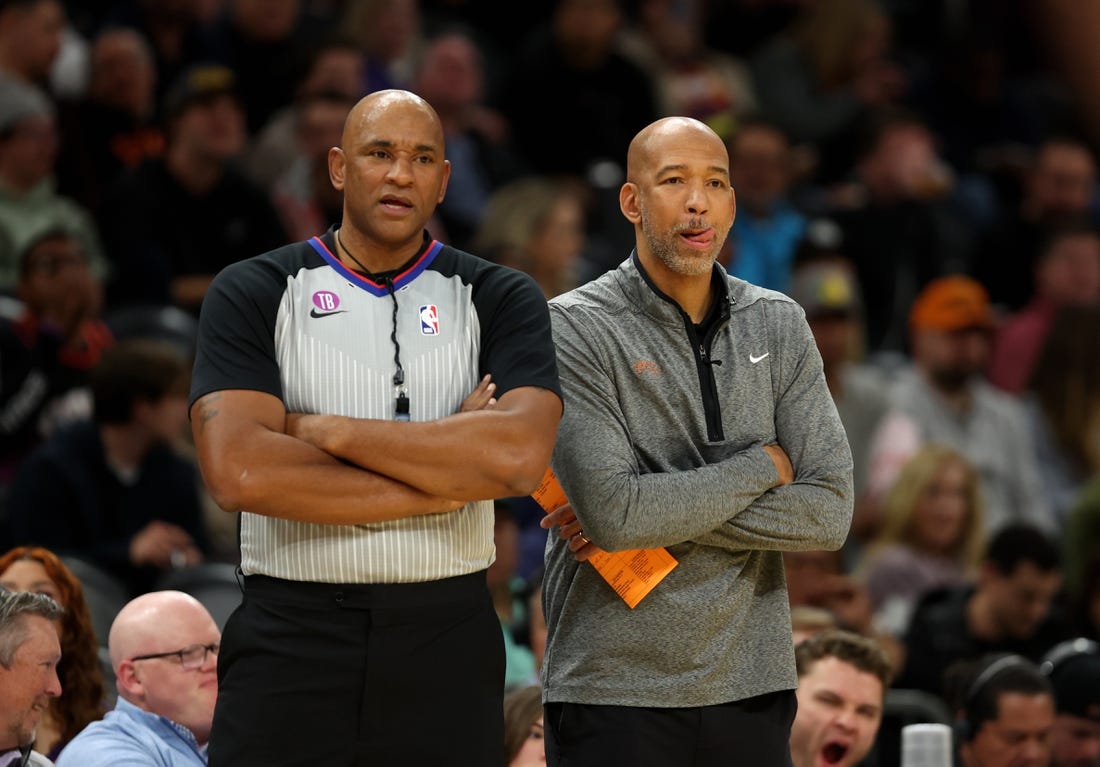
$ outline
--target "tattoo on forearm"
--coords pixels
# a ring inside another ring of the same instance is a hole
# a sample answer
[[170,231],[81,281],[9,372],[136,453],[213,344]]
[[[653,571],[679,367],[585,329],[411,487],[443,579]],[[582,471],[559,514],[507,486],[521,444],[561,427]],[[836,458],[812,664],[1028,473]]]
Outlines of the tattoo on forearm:
[[215,393],[203,399],[199,404],[199,426],[200,432],[204,429],[206,424],[218,415],[221,411],[215,406],[222,395]]

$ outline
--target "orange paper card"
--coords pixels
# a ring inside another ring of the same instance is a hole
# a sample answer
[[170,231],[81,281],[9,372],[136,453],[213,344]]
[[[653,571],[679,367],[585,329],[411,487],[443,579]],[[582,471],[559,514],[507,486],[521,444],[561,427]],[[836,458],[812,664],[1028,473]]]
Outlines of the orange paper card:
[[[599,549],[588,561],[624,601],[632,609],[679,563],[663,548],[633,550],[609,553]],[[548,467],[539,485],[532,494],[533,499],[548,513],[568,503],[565,493],[552,470]]]

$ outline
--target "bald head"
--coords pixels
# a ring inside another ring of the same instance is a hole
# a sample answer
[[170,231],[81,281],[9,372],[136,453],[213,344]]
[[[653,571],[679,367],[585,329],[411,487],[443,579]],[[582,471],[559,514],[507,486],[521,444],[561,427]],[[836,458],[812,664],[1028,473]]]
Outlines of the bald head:
[[[736,207],[735,196],[730,183],[729,160],[724,142],[706,125],[691,118],[671,117],[656,121],[639,132],[630,144],[627,160],[627,180],[620,189],[620,208],[624,216],[634,225],[638,258],[660,288],[675,299],[694,318],[709,305],[710,273],[732,225]],[[678,297],[670,291],[681,288],[683,292]]]
[[181,640],[196,628],[206,629],[216,625],[206,608],[192,596],[178,591],[160,591],[142,595],[127,603],[117,615],[109,632],[108,644],[112,665],[117,670],[122,661],[136,656],[174,650],[191,643]]
[[345,123],[341,144],[346,148],[350,147],[360,138],[385,125],[388,120],[420,114],[428,127],[430,134],[436,136],[441,153],[443,145],[443,131],[441,122],[434,108],[422,97],[405,90],[391,89],[371,93],[360,100],[350,112]]
[[659,160],[677,148],[687,145],[705,147],[724,159],[724,163],[728,168],[728,154],[724,143],[718,135],[704,123],[692,118],[674,116],[658,120],[643,128],[630,143],[627,156],[627,181],[631,183],[639,183],[647,173],[652,171]]
[[200,745],[208,743],[217,695],[217,654],[221,636],[216,623],[205,608],[193,597],[178,591],[161,591],[143,595],[131,601],[119,612],[110,630],[108,644],[120,698],[143,710],[168,719],[190,730]]

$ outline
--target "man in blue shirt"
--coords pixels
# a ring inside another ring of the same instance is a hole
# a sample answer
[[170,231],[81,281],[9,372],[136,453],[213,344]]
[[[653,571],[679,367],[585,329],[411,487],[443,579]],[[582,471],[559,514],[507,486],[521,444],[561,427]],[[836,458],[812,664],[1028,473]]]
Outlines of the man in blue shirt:
[[218,686],[216,671],[220,632],[209,612],[193,597],[173,590],[144,594],[125,605],[113,622],[108,641],[111,660],[117,679],[118,699],[115,707],[103,720],[89,725],[64,749],[57,762],[58,767],[90,767],[128,765],[187,767],[207,765],[207,749]]
[[737,192],[738,211],[730,235],[733,253],[729,271],[735,276],[762,287],[786,293],[790,291],[791,271],[796,251],[808,226],[805,217],[795,209],[789,198],[793,177],[793,159],[789,140],[779,127],[767,121],[756,120],[744,123],[729,145],[730,179]]

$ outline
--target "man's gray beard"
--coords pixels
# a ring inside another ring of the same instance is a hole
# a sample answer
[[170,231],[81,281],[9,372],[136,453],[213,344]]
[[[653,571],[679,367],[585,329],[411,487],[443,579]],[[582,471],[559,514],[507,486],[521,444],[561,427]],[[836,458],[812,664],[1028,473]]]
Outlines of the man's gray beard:
[[686,276],[698,276],[710,273],[724,238],[720,241],[708,260],[701,257],[692,257],[681,253],[677,247],[679,238],[677,229],[673,229],[666,236],[661,237],[656,234],[651,224],[648,214],[643,209],[642,216],[642,229],[650,250],[667,268],[678,274]]

